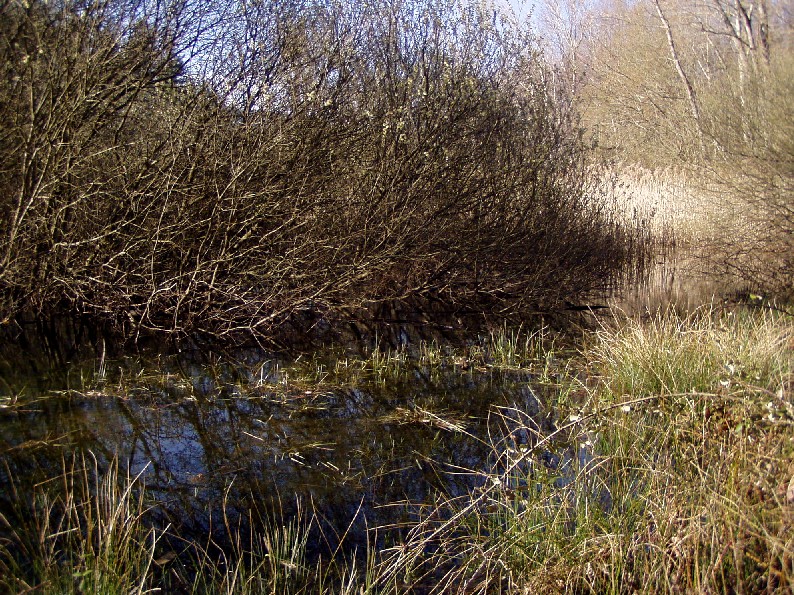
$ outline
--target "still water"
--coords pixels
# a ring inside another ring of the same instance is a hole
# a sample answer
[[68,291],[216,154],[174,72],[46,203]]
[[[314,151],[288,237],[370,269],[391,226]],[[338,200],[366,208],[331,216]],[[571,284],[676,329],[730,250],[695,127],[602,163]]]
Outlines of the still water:
[[[416,505],[427,501],[436,489],[455,496],[476,487],[494,463],[494,446],[488,431],[508,435],[512,444],[528,443],[532,438],[525,430],[507,428],[503,418],[488,420],[498,407],[515,408],[538,420],[537,429],[553,426],[553,417],[544,407],[546,385],[537,387],[532,373],[458,366],[401,365],[401,372],[388,379],[361,378],[344,386],[289,380],[282,364],[272,359],[242,366],[195,365],[181,355],[159,361],[157,374],[147,376],[140,367],[135,375],[131,362],[109,363],[105,388],[50,390],[0,410],[1,485],[34,483],[61,474],[64,462],[75,452],[92,453],[104,468],[114,458],[133,476],[140,475],[149,496],[157,502],[158,523],[170,524],[181,537],[201,539],[210,531],[214,540],[223,542],[225,521],[246,521],[252,508],[261,516],[290,517],[300,501],[305,509],[308,504],[327,525],[327,535],[341,534],[352,521],[353,527],[345,542],[350,547],[364,544],[368,528],[392,526],[410,518]],[[12,506],[10,490],[3,491],[3,507]],[[544,455],[551,461],[555,455],[550,449]]]
[[[556,427],[554,368],[566,365],[563,355],[517,371],[463,361],[429,365],[416,356],[377,373],[372,372],[342,381],[329,380],[322,372],[339,365],[342,357],[313,361],[299,369],[313,373],[312,379],[296,377],[295,364],[262,353],[248,352],[225,364],[201,354],[182,353],[153,360],[100,357],[56,366],[4,357],[0,387],[0,485],[0,513],[12,510],[19,495],[32,494],[34,485],[61,474],[75,454],[97,460],[100,471],[115,460],[127,474],[139,477],[153,506],[150,521],[183,538],[224,543],[228,526],[243,526],[253,518],[291,518],[299,506],[311,508],[323,524],[324,546],[336,547],[335,537],[346,533],[345,546],[357,548],[371,539],[371,528],[381,528],[380,537],[398,529],[439,491],[451,496],[464,494],[482,484],[498,463],[501,449],[529,446]],[[673,303],[688,309],[710,300],[718,288],[661,267],[649,284],[617,295],[612,302],[625,311],[640,312]],[[588,455],[574,436],[546,444],[534,457],[565,480],[565,462]],[[417,347],[404,335],[399,336],[403,353]],[[512,423],[505,411],[521,412],[521,423]]]

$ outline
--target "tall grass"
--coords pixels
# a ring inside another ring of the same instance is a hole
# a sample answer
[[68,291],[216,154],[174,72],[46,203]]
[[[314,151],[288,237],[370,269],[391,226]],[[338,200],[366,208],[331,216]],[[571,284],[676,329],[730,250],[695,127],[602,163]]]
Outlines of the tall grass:
[[13,482],[9,487],[18,506],[14,517],[0,515],[3,538],[0,544],[0,587],[9,592],[21,592],[40,588],[46,592],[99,594],[118,593],[145,593],[151,588],[154,554],[161,533],[142,522],[147,510],[138,477],[124,476],[115,461],[101,474],[96,458],[85,456],[64,464],[63,475],[35,486],[32,493],[19,493]]
[[581,403],[582,384],[577,385],[578,400],[563,403],[556,426],[545,430],[518,410],[502,410],[493,418],[494,464],[492,470],[479,470],[484,487],[462,498],[444,498],[413,528],[406,543],[392,550],[388,572],[434,593],[543,592],[649,593],[786,591],[794,587],[794,496],[785,493],[794,473],[794,404],[792,400],[792,321],[769,314],[722,314],[706,309],[684,320],[669,312],[645,323],[628,319],[620,329],[603,329],[582,355],[600,380]]
[[[254,512],[250,512],[246,529],[225,517],[222,522],[231,542],[222,546],[210,538],[205,542],[186,541],[172,528],[154,529],[140,476],[123,475],[115,459],[104,472],[93,455],[75,457],[61,475],[35,486],[32,494],[14,493],[17,503],[16,510],[7,516],[0,515],[0,589],[4,592],[30,592],[92,594],[98,595],[161,592],[228,594],[268,594],[353,593],[360,595],[374,592],[374,552],[370,547],[360,556],[341,555],[341,544],[327,561],[308,555],[311,540],[326,540],[315,516],[298,507],[298,514],[289,519],[271,518],[257,525]],[[344,544],[345,534],[338,540]]]
[[[37,588],[46,592],[134,593],[159,588],[194,593],[679,593],[684,592],[729,593],[786,592],[794,585],[794,321],[771,311],[727,312],[705,307],[685,318],[669,310],[646,320],[626,319],[588,335],[578,356],[556,370],[549,407],[554,419],[542,421],[514,408],[493,408],[489,425],[490,459],[472,473],[479,487],[458,496],[439,494],[416,508],[419,515],[386,541],[393,545],[377,552],[372,544],[359,557],[343,555],[335,545],[326,559],[308,554],[313,542],[344,543],[346,534],[326,541],[316,517],[303,511],[291,519],[275,519],[243,535],[241,527],[224,518],[232,547],[193,543],[174,548],[176,534],[153,530],[139,478],[122,475],[114,463],[103,476],[93,458],[76,459],[57,480],[37,485],[32,494],[16,493],[18,515],[2,518],[0,587],[14,592]],[[548,348],[507,334],[505,354],[515,353],[511,346],[531,345],[536,359]],[[442,418],[418,409],[411,415],[429,415],[437,422]]]

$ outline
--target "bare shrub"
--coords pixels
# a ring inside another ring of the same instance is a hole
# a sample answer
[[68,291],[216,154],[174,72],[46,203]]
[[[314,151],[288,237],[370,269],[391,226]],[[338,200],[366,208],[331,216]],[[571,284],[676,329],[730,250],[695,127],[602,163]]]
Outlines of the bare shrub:
[[[684,173],[684,181],[694,196],[704,197],[711,212],[704,222],[709,228],[698,247],[701,270],[758,292],[788,298],[794,294],[792,268],[794,264],[792,187],[794,155],[792,144],[792,14],[783,4],[761,0],[716,0],[705,4],[677,0],[646,0],[605,10],[599,5],[583,15],[572,15],[572,25],[601,23],[589,44],[575,55],[579,67],[587,73],[579,98],[587,123],[597,132],[604,151],[611,157],[656,170],[672,167]],[[686,212],[688,205],[676,199],[678,210]]]
[[462,9],[450,1],[359,4],[298,2],[190,6],[141,0],[89,1],[5,6],[0,36],[5,82],[1,91],[3,197],[12,216],[0,224],[2,315],[7,321],[32,312],[47,316],[81,313],[131,339],[153,331],[186,336],[200,332],[216,338],[272,337],[282,323],[304,312],[322,316],[393,300],[439,299],[451,308],[490,309],[518,313],[582,298],[606,286],[640,248],[635,230],[614,218],[611,204],[585,167],[586,150],[575,116],[552,83],[533,38],[473,4]]
[[720,105],[712,105],[708,126],[710,138],[715,148],[713,156],[699,167],[703,177],[717,192],[722,215],[709,241],[715,249],[706,255],[711,266],[716,270],[742,279],[753,289],[786,297],[794,296],[794,139],[794,110],[792,104],[794,62],[790,55],[779,55],[753,77],[740,85],[729,80],[720,88]]

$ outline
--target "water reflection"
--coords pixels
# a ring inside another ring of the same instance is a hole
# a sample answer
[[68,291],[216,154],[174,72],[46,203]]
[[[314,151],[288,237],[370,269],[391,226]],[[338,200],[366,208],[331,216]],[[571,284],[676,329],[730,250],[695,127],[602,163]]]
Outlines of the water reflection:
[[[25,390],[8,389],[8,396],[24,393],[25,405],[0,409],[0,479],[4,486],[19,486],[0,493],[0,514],[13,509],[15,494],[32,494],[31,485],[60,474],[71,453],[91,451],[104,466],[117,458],[134,475],[141,474],[149,495],[158,502],[156,523],[171,525],[182,538],[222,541],[226,523],[245,523],[252,508],[265,518],[274,513],[284,519],[295,513],[297,499],[310,503],[327,525],[326,535],[343,534],[351,521],[356,520],[345,542],[350,548],[365,545],[368,527],[398,525],[416,512],[408,505],[392,507],[392,503],[426,503],[438,489],[453,497],[481,487],[486,473],[499,472],[505,452],[520,452],[554,430],[554,411],[541,409],[550,389],[526,372],[484,371],[468,366],[424,366],[408,362],[401,374],[376,381],[374,375],[342,386],[292,382],[284,363],[254,350],[238,354],[235,365],[221,365],[210,356],[196,358],[185,354],[148,363],[160,373],[156,382],[147,380],[140,363],[130,359],[118,362],[119,376],[111,380],[126,388],[122,391],[83,388],[85,378],[97,379],[99,366],[94,358],[87,365],[59,366],[56,373],[24,379],[25,366],[16,367],[5,358],[0,373],[8,387],[25,385]],[[616,302],[630,314],[673,303],[691,310],[727,286],[709,284],[677,266],[661,265],[645,286],[623,292]],[[586,447],[578,435],[548,445],[525,462],[528,478],[535,463],[558,472],[557,487],[563,490],[569,481],[565,469],[587,467],[593,459],[592,444]],[[520,413],[520,424],[503,417],[495,445],[487,418],[501,406]],[[606,510],[611,505],[606,489],[597,496]]]
[[245,520],[251,507],[266,516],[274,511],[287,518],[295,511],[296,497],[311,503],[332,530],[341,534],[354,517],[357,523],[346,544],[359,547],[367,541],[365,527],[395,525],[412,513],[409,507],[386,506],[396,502],[426,503],[435,489],[457,496],[477,486],[482,477],[462,470],[489,471],[494,454],[486,433],[486,418],[494,405],[511,406],[537,414],[539,400],[527,373],[484,373],[452,369],[431,374],[419,368],[393,384],[373,383],[343,388],[277,390],[271,382],[241,396],[237,387],[223,385],[223,375],[192,367],[189,388],[176,376],[156,387],[138,386],[123,398],[106,394],[51,394],[0,416],[4,485],[26,479],[34,481],[60,474],[63,458],[76,450],[91,451],[104,465],[116,457],[133,475],[142,474],[148,493],[159,502],[163,521],[176,526],[181,537],[200,537],[212,529],[215,540],[222,539],[224,517],[233,524]]
[[736,277],[718,276],[711,271],[703,270],[709,263],[693,249],[667,255],[646,270],[642,279],[632,279],[630,283],[618,288],[611,300],[611,304],[629,315],[652,313],[672,308],[684,314],[690,313],[706,304],[720,303],[727,298],[735,298],[747,291],[747,284],[743,279]]

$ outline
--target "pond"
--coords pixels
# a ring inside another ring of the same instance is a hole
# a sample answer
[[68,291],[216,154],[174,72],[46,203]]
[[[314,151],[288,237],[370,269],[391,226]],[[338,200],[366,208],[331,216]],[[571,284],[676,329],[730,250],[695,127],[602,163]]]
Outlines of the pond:
[[[297,369],[277,360],[250,361],[244,366],[197,365],[183,355],[160,360],[156,374],[127,360],[106,365],[117,370],[88,390],[53,389],[0,410],[0,435],[3,485],[33,483],[59,475],[72,452],[90,452],[104,469],[114,459],[133,476],[140,476],[150,497],[157,501],[161,524],[170,523],[183,538],[201,538],[211,531],[217,543],[225,541],[224,514],[236,526],[254,508],[261,517],[291,517],[299,504],[310,505],[327,526],[326,536],[340,535],[353,523],[345,544],[354,548],[367,542],[367,528],[394,526],[413,515],[413,506],[428,501],[435,489],[454,496],[475,488],[494,463],[494,446],[487,432],[506,429],[488,418],[500,407],[519,410],[551,428],[552,416],[544,408],[550,381],[537,382],[537,373],[477,366],[470,362],[436,366],[400,362],[387,379],[369,371],[343,384],[289,378]],[[533,437],[517,430],[510,438],[515,443],[528,443]],[[8,491],[3,494],[4,507],[12,506]],[[311,363],[313,373],[329,364]]]
[[[308,506],[319,521],[311,549],[319,555],[336,548],[342,535],[345,549],[360,550],[372,539],[392,540],[438,492],[449,496],[464,495],[488,481],[504,450],[529,447],[555,431],[561,421],[555,407],[557,371],[566,366],[566,351],[538,345],[551,338],[531,333],[520,346],[517,334],[508,332],[476,337],[459,350],[401,336],[400,343],[379,350],[358,346],[355,354],[339,351],[307,360],[286,361],[253,349],[222,359],[202,353],[178,353],[170,356],[106,358],[102,352],[86,360],[56,365],[4,358],[4,397],[0,411],[0,480],[6,488],[0,496],[0,511],[8,517],[18,505],[15,494],[30,494],[44,480],[62,475],[76,454],[95,462],[100,472],[116,460],[126,476],[139,478],[153,504],[148,521],[188,542],[210,540],[222,547],[234,537],[227,532],[234,526],[244,534],[249,523],[292,518]],[[672,302],[687,308],[708,301],[716,288],[661,267],[649,285],[619,295],[612,301],[624,310],[639,311]],[[565,461],[590,456],[578,436],[559,435],[559,440],[548,442],[533,457],[565,481]],[[609,315],[599,310],[583,316]]]

